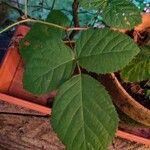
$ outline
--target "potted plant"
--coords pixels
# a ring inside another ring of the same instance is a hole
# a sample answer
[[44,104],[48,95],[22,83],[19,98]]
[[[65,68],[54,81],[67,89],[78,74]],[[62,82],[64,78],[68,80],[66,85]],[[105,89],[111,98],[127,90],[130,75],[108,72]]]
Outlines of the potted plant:
[[[51,119],[52,127],[59,137],[69,150],[77,149],[88,150],[86,149],[101,150],[105,150],[113,138],[117,129],[119,119],[117,113],[109,95],[103,86],[88,73],[93,71],[97,74],[105,74],[115,72],[122,69],[129,64],[140,51],[140,49],[136,43],[128,36],[113,29],[115,28],[119,29],[126,28],[132,28],[141,22],[140,11],[131,2],[126,0],[124,1],[115,0],[111,1],[103,1],[101,0],[97,2],[93,1],[89,2],[82,0],[78,1],[74,0],[73,5],[73,13],[74,27],[69,27],[69,19],[60,10],[52,10],[45,21],[35,20],[26,16],[25,19],[13,24],[15,25],[27,22],[32,22],[34,24],[29,32],[21,42],[20,47],[20,51],[25,67],[23,82],[24,88],[33,94],[40,95],[46,94],[52,91],[57,91],[52,110]],[[103,10],[100,12],[107,27],[101,29],[90,27],[79,27],[78,9],[79,3],[82,7]],[[75,41],[75,46],[72,46],[72,38],[78,33],[80,33]],[[64,39],[68,39],[69,46],[65,45]]]

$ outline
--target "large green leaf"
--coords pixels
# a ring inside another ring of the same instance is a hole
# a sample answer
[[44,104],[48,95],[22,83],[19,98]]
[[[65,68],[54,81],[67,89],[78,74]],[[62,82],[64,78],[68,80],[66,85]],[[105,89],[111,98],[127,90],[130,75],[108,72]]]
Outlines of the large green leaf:
[[66,47],[62,41],[51,41],[47,40],[44,42],[44,46],[38,52],[34,53],[34,54],[25,67],[24,80],[23,78],[24,84],[24,88],[29,91],[36,94],[42,94],[52,91],[50,90],[55,90],[58,86],[69,78],[74,68],[74,58],[73,54],[70,49],[71,48]]
[[[70,48],[65,45],[62,40],[62,33],[64,32],[58,29],[40,24],[34,24],[31,30],[27,36],[24,39],[21,44],[21,52],[23,59],[25,63],[25,71],[23,80],[24,82],[24,88],[29,91],[36,94],[43,94],[55,89],[62,83],[67,80],[70,76],[73,70],[74,66],[74,57],[72,52]],[[62,13],[59,11],[52,11],[46,20],[57,24],[62,25],[66,24],[67,20],[66,16]]]
[[133,61],[129,63],[129,65],[124,68],[121,72],[121,76],[123,79],[123,80],[127,81],[134,82],[150,79],[150,46],[144,46],[146,47],[141,47],[141,51]]
[[118,118],[117,114],[108,94],[102,85],[91,77],[87,75],[77,75],[66,82],[61,86],[58,92],[58,96],[56,98],[54,102],[51,121],[53,129],[57,133],[59,137],[66,146],[68,150],[106,150],[108,145],[111,141],[115,133],[117,126],[118,122]]
[[100,29],[102,30],[96,29],[90,29],[82,32],[80,37],[77,42],[77,48],[76,46],[78,60],[81,66],[89,71],[90,71],[98,73],[108,73],[117,71],[121,69],[127,65],[139,51],[139,49],[132,39],[125,35],[121,33],[109,30],[110,29]]
[[[28,63],[29,59],[36,53],[38,53],[41,49],[45,47],[45,41],[60,40],[63,38],[64,31],[63,31],[60,29],[53,27],[48,26],[43,24],[37,23],[35,23],[32,27],[28,34],[26,36],[22,41],[20,44],[20,51],[24,61],[26,62],[24,63]],[[67,17],[60,11],[56,10],[53,10],[48,16],[46,20],[48,22],[54,23],[63,26],[68,26],[69,22]]]
[[137,25],[141,23],[141,20],[140,11],[131,1],[127,0],[89,0],[91,1],[84,0],[80,0],[80,2],[81,6],[86,7],[93,9],[97,9],[102,11],[102,15],[104,22],[108,25],[112,27],[119,28],[132,28]]

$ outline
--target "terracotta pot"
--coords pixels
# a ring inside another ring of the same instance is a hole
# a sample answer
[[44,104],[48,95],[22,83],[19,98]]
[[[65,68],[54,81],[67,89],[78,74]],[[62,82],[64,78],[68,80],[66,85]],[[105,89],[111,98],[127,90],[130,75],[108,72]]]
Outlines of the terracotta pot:
[[18,26],[14,35],[11,42],[12,43],[10,47],[8,48],[7,53],[4,58],[0,67],[0,92],[3,93],[7,94],[20,98],[24,99],[28,101],[32,101],[32,102],[44,105],[47,105],[48,101],[55,95],[55,92],[51,94],[52,93],[41,96],[37,96],[30,93],[24,90],[23,87],[22,81],[24,69],[24,65],[19,53],[18,46],[20,40],[28,33],[29,29],[29,27],[22,25],[20,26]]
[[102,75],[100,78],[100,79],[102,83],[106,88],[111,96],[113,100],[113,101],[120,110],[134,120],[147,126],[150,126],[150,110],[146,108],[135,100],[134,98],[129,95],[121,84],[118,80],[114,74],[108,74],[106,75]]
[[134,28],[136,29],[134,30],[141,32],[149,28],[150,26],[150,13],[142,13],[142,23]]

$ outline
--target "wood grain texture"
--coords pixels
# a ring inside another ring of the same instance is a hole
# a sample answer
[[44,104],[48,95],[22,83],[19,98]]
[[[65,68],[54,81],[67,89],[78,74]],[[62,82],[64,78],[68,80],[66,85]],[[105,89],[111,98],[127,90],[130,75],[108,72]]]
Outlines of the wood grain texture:
[[6,113],[11,114],[18,114],[23,115],[21,114],[28,115],[34,115],[43,116],[44,114],[43,113],[39,113],[39,112],[27,109],[16,105],[13,105],[3,101],[0,101],[0,114],[4,114],[2,113],[8,114]]
[[119,138],[115,138],[112,144],[109,148],[108,150],[150,150],[150,147],[148,146],[147,146],[140,144],[124,140]]
[[[39,114],[36,113],[23,108],[12,105],[5,103],[0,102],[0,150],[65,150],[65,147],[60,141],[56,135],[53,131],[50,124],[50,118],[48,117],[44,117]],[[142,145],[137,143],[131,142],[117,138],[115,138],[112,145],[107,149],[110,150],[150,150],[150,147]],[[18,113],[18,115],[14,115],[13,113]],[[8,114],[3,114],[5,113],[10,113]],[[33,116],[26,115],[29,114]],[[40,116],[35,116],[35,115],[39,115]]]
[[2,149],[14,150],[62,150],[65,148],[64,147],[59,140],[53,131],[50,125],[49,120],[48,118],[40,117],[19,116],[9,115],[2,114],[1,116],[0,114],[0,146],[4,148]]
[[[0,115],[0,149],[3,150],[65,150],[65,148],[59,140],[54,132],[53,132],[51,127],[49,123],[49,119],[48,118],[38,117],[32,117],[26,116],[28,117],[22,116],[6,115],[2,114],[4,115]],[[113,143],[109,148],[109,150],[150,150],[150,147],[147,147],[143,145],[130,142],[117,138],[116,138]]]

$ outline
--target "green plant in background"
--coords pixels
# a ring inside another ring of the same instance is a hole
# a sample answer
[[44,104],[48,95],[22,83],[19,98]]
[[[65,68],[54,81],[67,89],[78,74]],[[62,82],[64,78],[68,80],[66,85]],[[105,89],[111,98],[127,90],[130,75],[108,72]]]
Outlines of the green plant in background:
[[149,99],[150,99],[150,90],[146,90],[146,94],[145,97]]
[[121,77],[126,81],[133,82],[137,82],[145,80],[148,80],[150,77],[150,46],[140,46],[141,50],[139,54],[129,63],[130,64],[126,66],[121,72]]
[[[72,25],[72,9],[71,4],[73,0],[63,0],[63,3],[61,3],[57,0],[28,0],[28,5],[27,3],[28,11],[28,15],[33,18],[38,19],[46,19],[47,16],[49,12],[53,9],[58,9],[60,10],[67,15]],[[2,5],[8,8],[7,18],[6,16],[5,19],[8,19],[10,22],[11,23],[15,21],[20,17],[23,15],[24,4],[24,0],[0,0],[0,5]],[[78,14],[80,18],[80,25],[87,25],[101,26],[101,19],[100,15],[98,16],[97,10],[89,10],[82,8],[81,8],[78,10]],[[142,11],[146,11],[150,9],[150,0],[133,0],[133,3]]]
[[[63,0],[63,3],[61,3],[57,0],[29,0],[27,4],[28,10],[28,14],[31,18],[38,19],[46,19],[47,16],[51,10],[56,9],[60,10],[67,15],[69,19],[71,24],[73,23],[72,18],[72,0]],[[24,0],[12,0],[14,1],[8,0],[0,0],[0,5],[4,6],[8,8],[8,13],[6,18],[5,19],[11,20],[11,22],[18,20],[24,13]],[[94,10],[88,11],[82,8],[80,8],[79,11],[80,20],[80,24],[85,25],[89,24],[95,20],[94,17],[96,15],[96,11]]]
[[[65,145],[68,150],[106,150],[113,138],[118,126],[118,117],[110,97],[104,87],[95,79],[88,74],[88,72],[100,73],[104,74],[114,72],[121,70],[133,60],[137,54],[138,61],[145,57],[145,51],[141,51],[137,44],[128,36],[112,29],[131,29],[141,22],[141,18],[139,9],[134,4],[128,0],[121,1],[119,0],[95,0],[91,1],[83,0],[74,0],[73,3],[67,3],[72,7],[71,11],[73,15],[73,19],[74,27],[70,26],[72,24],[70,19],[63,13],[59,10],[52,10],[45,21],[37,20],[27,17],[27,9],[25,9],[25,19],[13,24],[0,32],[3,32],[17,24],[30,22],[34,23],[30,31],[20,44],[20,51],[25,64],[25,69],[23,81],[24,88],[31,93],[39,95],[48,93],[54,90],[58,91],[52,110],[51,122],[54,130]],[[80,15],[78,15],[79,5],[81,9],[86,11],[93,10],[100,14],[106,27],[101,29],[88,26],[84,27],[80,25]],[[75,41],[75,45],[71,44],[73,38]],[[74,36],[79,33],[76,41]],[[70,45],[68,46],[65,44],[64,39]],[[82,72],[83,67],[86,71],[86,74]],[[62,2],[58,1],[56,3],[62,5]]]

